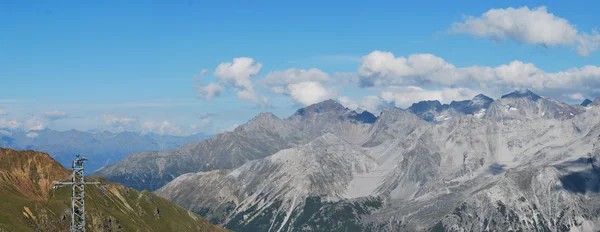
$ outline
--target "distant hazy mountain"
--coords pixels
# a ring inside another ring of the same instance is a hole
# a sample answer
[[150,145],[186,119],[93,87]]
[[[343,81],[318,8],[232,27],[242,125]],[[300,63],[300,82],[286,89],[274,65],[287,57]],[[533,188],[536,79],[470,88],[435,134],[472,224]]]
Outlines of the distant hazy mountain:
[[[55,159],[65,167],[70,168],[73,159],[77,153],[89,157],[89,161],[86,165],[86,172],[90,173],[105,165],[117,162],[129,154],[144,151],[157,151],[173,149],[189,143],[200,141],[210,137],[204,134],[200,134],[184,137],[173,136],[169,135],[143,134],[132,132],[110,133],[112,132],[86,132],[74,130],[66,131],[47,130],[26,132],[20,131],[14,131],[7,135],[0,134],[0,146],[20,150],[28,149],[40,151],[48,153]],[[29,136],[30,133],[36,133],[37,137]]]
[[270,113],[262,113],[233,131],[220,134],[201,142],[188,144],[178,149],[161,152],[145,152],[133,154],[114,164],[105,166],[92,174],[103,176],[110,180],[122,183],[130,187],[153,190],[157,189],[181,174],[193,172],[235,168],[240,166],[249,161],[265,157],[283,149],[307,143],[325,133],[333,133],[350,142],[360,142],[367,138],[368,131],[376,117],[366,111],[360,114],[346,108],[332,100],[328,100],[299,110],[287,119],[281,119]]
[[[483,107],[468,109],[454,106],[438,111],[440,104],[430,102],[407,110],[395,108],[384,109],[373,123],[363,124],[344,123],[342,116],[333,121],[331,110],[328,122],[319,123],[301,111],[300,117],[307,122],[293,124],[319,128],[337,128],[333,130],[302,129],[310,141],[292,146],[261,158],[249,161],[237,168],[184,174],[157,190],[158,194],[182,206],[207,217],[213,222],[238,231],[598,231],[600,227],[600,162],[600,106],[571,106],[524,90],[505,95]],[[454,116],[438,121],[418,113],[428,111],[437,116],[452,109]],[[319,102],[313,109],[330,109],[339,107],[323,107]]]

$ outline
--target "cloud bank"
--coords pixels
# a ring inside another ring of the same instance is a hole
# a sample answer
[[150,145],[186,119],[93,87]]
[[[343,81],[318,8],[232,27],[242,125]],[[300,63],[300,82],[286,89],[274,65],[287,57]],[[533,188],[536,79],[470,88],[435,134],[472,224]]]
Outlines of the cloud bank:
[[492,9],[477,17],[473,16],[467,16],[463,22],[454,22],[448,32],[455,34],[467,34],[479,37],[485,37],[497,41],[510,39],[521,43],[534,44],[550,47],[557,46],[571,46],[576,48],[580,56],[588,56],[593,52],[597,50],[600,43],[600,36],[597,31],[587,32],[580,31],[566,19],[557,16],[547,11],[547,7],[543,6],[531,9],[526,6],[520,8]]

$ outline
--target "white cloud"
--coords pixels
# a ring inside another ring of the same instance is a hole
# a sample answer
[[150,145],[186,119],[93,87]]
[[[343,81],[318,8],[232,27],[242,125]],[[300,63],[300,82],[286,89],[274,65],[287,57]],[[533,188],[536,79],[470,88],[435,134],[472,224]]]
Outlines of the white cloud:
[[530,9],[526,6],[520,8],[492,9],[484,13],[480,17],[467,16],[464,22],[454,22],[449,30],[450,33],[461,34],[468,34],[481,37],[485,37],[497,40],[511,39],[521,43],[534,44],[538,44],[546,46],[554,46],[561,45],[572,46],[577,45],[577,49],[580,55],[585,56],[597,49],[600,38],[596,32],[590,34],[578,31],[575,26],[565,19],[548,12],[545,6]]
[[281,92],[280,89],[285,89],[288,85],[311,81],[322,83],[328,82],[330,79],[329,75],[316,68],[308,69],[309,70],[292,68],[287,70],[270,72],[270,73],[266,75],[264,79],[262,79],[262,83],[273,90],[274,92],[279,93]]
[[202,98],[206,100],[210,100],[214,98],[215,97],[220,96],[224,89],[221,85],[213,83],[209,83],[208,85],[204,86],[197,86],[197,97]]
[[195,79],[195,83],[196,93],[197,98],[201,98],[206,100],[210,100],[221,95],[221,94],[224,90],[223,86],[217,83],[210,83],[206,85],[207,86],[201,84],[201,80],[207,73],[208,75],[208,71],[207,69],[203,69],[194,79]]
[[21,128],[23,125],[24,124],[16,120],[7,119],[5,118],[0,118],[0,129],[15,130]]
[[588,56],[593,52],[597,50],[600,46],[600,34],[596,31],[594,31],[590,34],[586,33],[582,33],[578,38],[579,45],[577,48],[579,54],[583,56]]
[[141,127],[142,133],[153,133],[161,135],[169,135],[182,136],[187,134],[182,128],[177,125],[165,120],[166,121],[159,122],[151,120],[147,120],[142,123]]
[[0,116],[8,115],[8,113],[5,109],[0,107]]
[[414,86],[408,86],[406,87],[390,87],[382,90],[380,94],[382,99],[386,102],[394,103],[396,107],[405,108],[416,102],[427,100],[438,100],[442,103],[449,103],[454,100],[455,101],[472,99],[479,92],[464,88],[447,88],[440,90],[427,90]]
[[575,93],[573,94],[569,94],[567,95],[570,99],[580,101],[587,99],[580,93]]
[[33,117],[24,122],[24,129],[27,131],[38,131],[43,130],[46,128],[46,124],[42,121],[35,117]]
[[240,99],[251,101],[256,104],[264,106],[268,105],[268,100],[264,97],[258,97],[254,89],[252,77],[253,77],[260,73],[262,67],[262,63],[255,63],[254,58],[244,57],[234,58],[232,62],[225,62],[220,64],[216,69],[213,75],[218,78],[219,82],[226,86],[234,89]]
[[232,62],[225,62],[220,64],[216,69],[213,76],[217,77],[222,81],[228,84],[243,88],[244,89],[252,89],[252,81],[251,77],[257,75],[260,71],[263,65],[259,63],[255,63],[253,58],[245,57],[238,58],[234,58]]
[[309,105],[313,104],[329,99],[336,98],[337,94],[329,90],[324,87],[319,83],[314,81],[309,81],[305,82],[297,83],[288,85],[288,90],[291,97],[296,101],[305,105]]
[[12,133],[8,131],[4,130],[0,130],[0,136],[6,136],[8,137],[12,136]]
[[39,137],[39,134],[34,132],[30,132],[26,134],[27,139],[28,138],[32,138],[31,139]]
[[134,123],[138,121],[138,119],[134,117],[121,116],[114,114],[104,114],[101,116],[105,124],[110,126],[116,128],[121,131],[128,129],[130,129],[133,127]]
[[203,69],[202,71],[196,79],[196,90],[198,98],[202,98],[206,100],[210,100],[221,95],[226,89],[229,89],[236,93],[239,99],[250,101],[263,107],[270,106],[269,100],[263,96],[258,96],[254,88],[254,82],[252,78],[260,73],[263,64],[255,63],[254,59],[247,57],[241,57],[239,58],[234,58],[232,62],[224,62],[218,65],[213,75],[217,78],[218,82],[205,85],[200,84],[199,79],[207,74],[209,70]]
[[61,112],[57,110],[53,110],[55,111],[51,111],[45,112],[44,111],[43,116],[49,120],[52,121],[63,119],[68,117],[68,114],[64,112]]
[[496,67],[475,66],[465,67],[456,67],[440,58],[429,54],[420,54],[410,55],[409,58],[397,57],[388,52],[375,51],[363,58],[363,62],[359,68],[358,72],[362,86],[386,87],[391,86],[419,86],[423,88],[463,88],[480,91],[494,97],[518,89],[529,89],[543,95],[560,99],[567,94],[580,93],[584,96],[594,96],[600,88],[600,67],[588,65],[581,68],[574,68],[554,73],[547,73],[530,63],[524,63],[520,61],[513,61],[508,64],[500,65]]
[[445,69],[450,69],[455,68],[442,59],[431,54],[415,54],[411,55],[407,58],[403,57],[396,57],[390,52],[378,51],[375,51],[362,58],[362,62],[358,70],[358,74],[362,77],[360,81],[362,86],[367,86],[387,84],[412,84],[425,82],[424,77]]
[[361,97],[358,101],[346,96],[340,96],[338,99],[341,104],[350,109],[355,110],[362,109],[374,114],[378,114],[379,110],[379,108],[382,104],[383,102],[381,98],[377,96],[367,96]]
[[292,68],[284,71],[275,71],[268,74],[265,78],[261,80],[262,84],[276,94],[289,95],[294,100],[303,104],[308,105],[312,104],[335,97],[337,94],[332,90],[323,86],[331,81],[330,75],[316,68],[308,69],[309,70]]
[[346,96],[340,96],[339,98],[338,96],[338,101],[344,106],[350,109],[355,110],[358,108],[359,108],[359,106],[357,102],[351,98]]

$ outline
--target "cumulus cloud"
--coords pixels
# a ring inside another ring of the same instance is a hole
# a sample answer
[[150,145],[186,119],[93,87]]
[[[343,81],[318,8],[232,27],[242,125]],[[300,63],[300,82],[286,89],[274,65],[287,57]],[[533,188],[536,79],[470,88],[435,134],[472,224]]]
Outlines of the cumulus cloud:
[[251,101],[257,104],[264,105],[268,105],[268,100],[264,97],[260,97],[255,93],[252,77],[253,77],[260,73],[263,64],[255,62],[253,58],[245,57],[241,57],[239,58],[234,58],[232,62],[225,62],[220,64],[216,69],[213,75],[219,79],[219,82],[228,87],[232,87],[240,99]]
[[40,120],[36,117],[33,117],[24,122],[24,129],[27,131],[37,131],[44,130],[46,127],[46,123]]
[[362,109],[374,114],[378,113],[383,102],[381,98],[377,96],[366,96],[362,97],[358,100],[355,100],[350,97],[346,96],[340,96],[338,99],[339,102],[346,107],[353,110],[358,110]]
[[51,121],[54,121],[67,118],[68,116],[68,114],[67,113],[56,110],[52,111],[44,112],[42,113],[45,118]]
[[583,56],[588,56],[593,52],[597,50],[600,46],[600,35],[597,31],[593,30],[591,34],[587,33],[582,33],[577,39],[578,43],[579,41],[579,45],[577,48],[579,54]]
[[35,131],[44,130],[47,126],[45,121],[41,120],[37,117],[34,116],[24,121],[20,120],[8,119],[4,118],[0,118],[0,129],[13,130],[22,129],[26,131]]
[[221,85],[214,83],[209,83],[208,85],[204,86],[197,86],[197,96],[198,98],[202,98],[206,100],[210,100],[214,98],[215,97],[220,96],[224,89]]
[[381,91],[381,98],[386,102],[394,103],[396,107],[405,108],[416,102],[427,100],[438,100],[442,103],[449,103],[454,100],[455,101],[472,99],[479,92],[464,88],[447,88],[439,90],[426,90],[422,88],[414,86],[400,87],[396,86],[387,88]]
[[409,86],[418,86],[425,89],[440,88],[448,88],[452,89],[461,88],[477,90],[495,97],[516,89],[530,89],[544,95],[560,99],[566,94],[580,93],[584,96],[594,96],[600,87],[600,67],[588,65],[581,68],[574,68],[554,73],[548,73],[538,68],[534,64],[515,61],[494,67],[477,66],[461,67],[456,67],[440,58],[430,54],[416,54],[406,57],[395,57],[392,53],[379,51],[375,51],[364,57],[358,71],[361,86],[366,87]]
[[431,54],[415,54],[411,55],[407,58],[403,57],[396,57],[390,52],[378,51],[375,51],[362,58],[362,62],[357,72],[361,78],[360,81],[361,86],[366,87],[377,85],[392,84],[400,85],[415,84],[422,84],[429,81],[427,78],[434,73],[449,69],[453,69],[454,67],[441,58]]
[[121,131],[128,129],[131,129],[138,120],[138,119],[134,117],[120,116],[116,114],[104,114],[101,116],[105,124],[115,128]]
[[245,89],[252,89],[252,81],[251,77],[258,74],[262,68],[262,63],[255,63],[254,58],[244,57],[234,58],[232,62],[225,62],[220,64],[216,69],[214,73],[214,76],[219,78],[222,81],[228,84]]
[[9,114],[8,113],[4,108],[0,107],[0,116],[4,116]]
[[[197,97],[202,98],[206,100],[210,100],[218,96],[227,89],[234,91],[238,97],[243,100],[249,101],[262,106],[269,106],[269,100],[263,96],[258,96],[254,88],[254,82],[253,77],[259,74],[262,68],[262,64],[255,62],[253,58],[245,57],[233,58],[233,62],[224,62],[218,65],[213,75],[217,78],[218,83],[210,83],[206,85],[202,85],[197,80],[196,87]],[[198,80],[207,74],[208,70],[204,69],[197,78]]]
[[588,33],[580,31],[566,19],[554,15],[548,12],[545,6],[530,9],[526,6],[520,8],[492,9],[484,13],[478,17],[471,16],[467,16],[463,22],[454,22],[448,32],[458,34],[468,34],[481,37],[486,37],[495,40],[503,40],[510,39],[522,43],[533,44],[537,44],[545,46],[556,46],[560,45],[573,46],[577,46],[578,53],[583,56],[586,56],[597,49],[600,41],[600,37],[597,32]]
[[287,70],[271,72],[265,76],[261,81],[275,92],[280,92],[272,88],[287,88],[288,85],[311,81],[323,83],[329,81],[330,79],[329,75],[316,68],[308,69],[309,70],[303,69],[292,68]]
[[22,125],[22,123],[16,120],[11,120],[3,118],[0,118],[0,129],[4,129],[15,130],[21,127]]
[[329,99],[334,98],[337,94],[326,88],[318,82],[314,81],[308,81],[306,82],[302,82],[288,85],[289,95],[296,101],[305,105],[310,105]]
[[332,98],[338,95],[333,89],[324,87],[328,83],[332,80],[328,74],[316,68],[308,69],[309,70],[292,68],[284,71],[275,71],[266,75],[266,77],[260,82],[272,91],[277,94],[289,95],[295,101],[305,105],[309,105]]

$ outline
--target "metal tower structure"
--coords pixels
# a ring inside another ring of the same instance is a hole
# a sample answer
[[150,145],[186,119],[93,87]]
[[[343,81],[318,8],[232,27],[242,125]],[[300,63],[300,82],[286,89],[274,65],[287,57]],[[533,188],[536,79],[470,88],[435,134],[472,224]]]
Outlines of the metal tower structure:
[[70,232],[86,232],[85,213],[85,200],[84,202],[85,194],[85,185],[100,185],[100,182],[86,182],[84,174],[84,162],[88,160],[82,157],[78,154],[72,165],[73,171],[72,175],[62,180],[68,180],[70,177],[71,181],[70,182],[60,181],[55,183],[53,189],[60,187],[71,185],[72,187],[72,195],[71,199],[72,203],[71,208],[71,221]]

